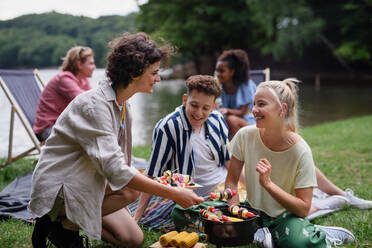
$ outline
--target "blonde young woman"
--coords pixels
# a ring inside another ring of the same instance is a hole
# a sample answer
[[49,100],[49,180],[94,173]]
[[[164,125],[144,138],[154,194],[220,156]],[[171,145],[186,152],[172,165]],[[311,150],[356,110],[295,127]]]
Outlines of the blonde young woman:
[[71,101],[78,95],[92,88],[88,78],[92,77],[93,72],[96,68],[92,48],[80,46],[75,46],[68,50],[66,56],[62,58],[63,62],[60,72],[52,78],[46,86],[41,95],[38,103],[35,120],[33,126],[33,130],[40,141],[45,141],[49,136],[53,126],[59,116]]
[[[317,186],[315,167],[310,147],[297,132],[297,89],[295,84],[296,80],[287,79],[283,81],[270,81],[261,83],[258,87],[254,99],[254,105],[252,112],[256,121],[256,126],[248,126],[241,129],[237,132],[230,145],[232,157],[225,184],[227,188],[236,189],[241,171],[245,168],[247,199],[251,207],[260,211],[261,224],[266,234],[262,240],[265,247],[273,247],[272,241],[279,247],[326,247],[333,243],[354,242],[355,238],[347,229],[332,227],[315,226],[305,218],[308,214],[311,206],[313,188]],[[228,202],[232,204],[239,204],[239,200],[236,195]]]

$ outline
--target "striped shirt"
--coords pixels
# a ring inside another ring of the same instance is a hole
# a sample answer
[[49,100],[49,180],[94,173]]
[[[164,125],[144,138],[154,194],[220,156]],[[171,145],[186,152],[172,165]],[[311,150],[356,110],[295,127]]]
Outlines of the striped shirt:
[[[177,170],[177,172],[194,176],[194,168],[195,164],[190,139],[192,132],[192,127],[186,116],[184,106],[179,106],[174,111],[158,122],[153,131],[152,146],[152,152],[149,165],[145,173],[150,176],[155,177],[162,176],[162,173],[166,170]],[[217,166],[224,166],[225,162],[229,160],[230,156],[227,148],[228,138],[228,127],[223,117],[218,111],[214,110],[209,116],[206,122],[206,137]]]

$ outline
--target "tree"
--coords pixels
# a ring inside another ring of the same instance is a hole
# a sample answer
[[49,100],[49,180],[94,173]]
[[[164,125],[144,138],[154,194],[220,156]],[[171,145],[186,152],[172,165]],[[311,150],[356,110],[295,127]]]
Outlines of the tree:
[[326,47],[341,66],[351,73],[355,71],[350,64],[359,65],[372,65],[371,59],[372,51],[372,33],[367,31],[372,28],[372,20],[369,15],[372,11],[372,0],[359,1],[351,0],[328,1],[314,0],[302,0],[298,1],[292,0],[273,1],[265,0],[246,0],[252,10],[253,16],[253,21],[258,24],[258,29],[263,31],[263,39],[257,41],[261,49],[264,54],[272,54],[276,60],[280,60],[298,58],[304,55],[305,51],[313,55],[319,50],[324,51],[321,46]]
[[310,2],[315,14],[322,18],[327,24],[322,34],[326,36],[328,40],[333,47],[334,54],[343,58],[355,66],[364,66],[362,65],[372,66],[372,20],[371,16],[372,10],[372,0],[363,0],[359,1],[353,0],[342,0],[332,4],[317,0],[318,1],[313,0],[308,2]]
[[[214,69],[214,62],[218,54],[226,48],[239,48],[246,49],[254,45],[253,31],[254,27],[250,19],[250,12],[244,0],[224,1],[226,0],[207,0],[203,1],[193,0],[186,1],[180,0],[169,1],[163,0],[149,0],[147,3],[140,6],[140,12],[137,19],[140,30],[150,33],[155,37],[163,37],[179,48],[179,51],[183,57],[193,60],[199,73],[204,72],[211,73]],[[201,57],[210,58],[210,64],[206,71],[202,71]]]
[[257,40],[257,46],[261,47],[263,54],[272,54],[275,59],[279,60],[296,58],[302,56],[307,46],[312,43],[317,41],[320,34],[324,26],[324,21],[320,18],[314,16],[312,8],[303,0],[298,1],[292,0],[273,1],[269,0],[247,0],[247,3],[252,10],[252,17],[254,22],[258,25],[257,29],[264,34],[260,40]]
[[61,14],[54,12],[43,14],[36,14],[26,15],[7,21],[0,21],[0,67],[4,68],[25,67],[44,67],[57,66],[61,65],[61,59],[66,53],[68,49],[75,45],[89,46],[93,49],[97,66],[105,66],[106,56],[108,51],[107,42],[126,31],[134,31],[136,26],[134,22],[135,18],[135,14],[131,14],[127,16],[106,16],[96,19],[80,16],[76,16]]

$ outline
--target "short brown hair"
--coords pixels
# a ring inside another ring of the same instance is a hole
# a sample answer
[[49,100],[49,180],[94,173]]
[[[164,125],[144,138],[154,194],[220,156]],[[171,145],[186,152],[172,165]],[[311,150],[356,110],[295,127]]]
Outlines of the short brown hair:
[[193,90],[197,90],[198,92],[202,92],[206,94],[207,95],[211,95],[215,96],[215,99],[221,95],[222,91],[220,84],[217,81],[214,77],[207,75],[193,75],[195,76],[191,76],[186,80],[187,94],[190,95]]
[[82,46],[75,46],[71,48],[70,48],[66,54],[66,56],[62,58],[63,62],[61,69],[63,71],[69,71],[73,73],[73,74],[77,74],[78,70],[78,67],[77,62],[80,61],[83,63],[86,61],[87,57],[92,56],[94,56],[93,51],[91,48]]

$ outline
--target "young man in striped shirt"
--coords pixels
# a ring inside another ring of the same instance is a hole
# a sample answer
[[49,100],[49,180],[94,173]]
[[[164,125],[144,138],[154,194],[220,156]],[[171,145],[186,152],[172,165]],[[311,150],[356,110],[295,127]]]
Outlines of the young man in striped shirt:
[[[196,75],[188,78],[186,82],[187,90],[187,94],[183,94],[183,104],[158,122],[153,132],[152,151],[149,167],[146,169],[145,174],[152,178],[162,176],[164,171],[169,170],[192,176],[195,183],[202,185],[202,187],[194,191],[201,196],[207,196],[219,184],[225,181],[227,173],[227,166],[230,156],[227,149],[228,137],[228,128],[223,117],[219,112],[215,110],[215,99],[221,95],[221,87],[214,77],[203,75]],[[141,194],[135,216],[136,221],[139,221],[150,200],[151,195],[147,194]]]

